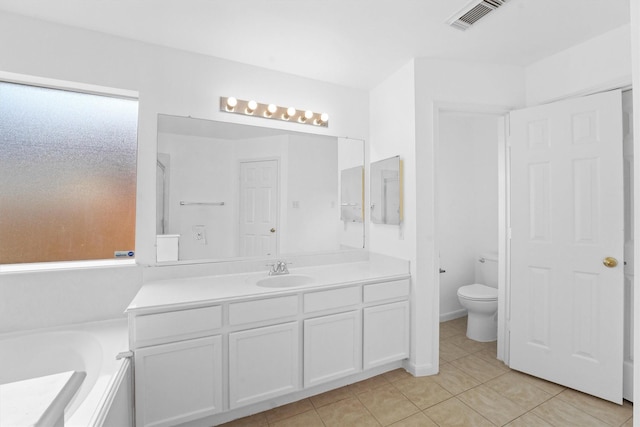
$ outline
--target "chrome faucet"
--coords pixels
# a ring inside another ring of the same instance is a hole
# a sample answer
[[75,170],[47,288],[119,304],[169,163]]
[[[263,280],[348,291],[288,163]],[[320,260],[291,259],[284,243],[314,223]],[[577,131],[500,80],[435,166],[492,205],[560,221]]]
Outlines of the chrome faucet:
[[268,273],[270,276],[273,275],[279,275],[290,274],[286,265],[290,264],[285,261],[280,260],[272,264],[268,264],[266,265],[271,267]]

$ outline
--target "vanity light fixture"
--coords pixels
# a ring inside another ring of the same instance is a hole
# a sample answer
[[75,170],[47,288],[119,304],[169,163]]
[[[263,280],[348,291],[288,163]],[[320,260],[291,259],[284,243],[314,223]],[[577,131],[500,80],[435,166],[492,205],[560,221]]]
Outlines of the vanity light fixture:
[[293,107],[283,107],[272,104],[264,104],[251,100],[241,100],[234,97],[220,97],[220,111],[231,113],[260,117],[285,121],[295,121],[299,123],[324,127],[328,127],[329,117],[327,113],[317,113],[310,110],[298,110]]

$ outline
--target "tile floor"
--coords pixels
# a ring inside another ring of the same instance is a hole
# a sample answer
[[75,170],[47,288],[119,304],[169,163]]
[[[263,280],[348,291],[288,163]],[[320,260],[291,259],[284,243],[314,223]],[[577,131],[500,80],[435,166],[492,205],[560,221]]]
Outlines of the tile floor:
[[466,338],[466,317],[440,324],[440,373],[435,376],[415,378],[403,370],[397,370],[354,384],[229,423],[224,427],[256,427],[261,426],[298,427],[417,426],[537,426],[632,426],[632,404],[625,401],[622,407],[546,381],[513,371],[496,359],[496,343],[477,343]]

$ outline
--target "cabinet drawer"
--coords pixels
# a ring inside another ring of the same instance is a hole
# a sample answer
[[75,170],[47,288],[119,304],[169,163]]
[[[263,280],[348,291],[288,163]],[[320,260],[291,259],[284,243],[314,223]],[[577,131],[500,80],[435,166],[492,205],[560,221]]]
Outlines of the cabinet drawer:
[[134,321],[134,331],[136,343],[136,347],[141,347],[160,343],[210,335],[222,326],[221,306],[208,307],[137,316]]
[[296,315],[298,312],[298,296],[283,297],[259,300],[230,304],[229,309],[229,326],[237,325],[281,318]]
[[304,300],[303,304],[305,313],[308,313],[344,307],[356,305],[361,302],[361,294],[360,287],[351,287],[346,288],[310,293],[304,295]]
[[374,284],[364,286],[364,302],[366,303],[391,299],[397,298],[408,297],[409,293],[409,279],[405,279],[396,281]]

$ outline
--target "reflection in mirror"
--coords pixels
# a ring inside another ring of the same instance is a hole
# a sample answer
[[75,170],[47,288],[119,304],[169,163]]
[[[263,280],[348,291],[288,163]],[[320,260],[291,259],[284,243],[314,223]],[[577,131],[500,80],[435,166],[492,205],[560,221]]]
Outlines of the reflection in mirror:
[[[363,169],[364,159],[363,141],[206,120],[164,115],[158,115],[157,197],[157,261],[214,261],[242,257],[272,257],[294,254],[364,248],[364,225],[361,220],[348,222],[341,219],[341,194],[348,193],[343,187],[341,171],[353,168]],[[356,183],[349,181],[350,189]]]
[[401,162],[399,156],[389,158],[371,163],[371,177],[370,181],[371,201],[371,222],[379,224],[390,224],[397,225],[402,222],[402,177]]
[[363,210],[364,204],[364,168],[361,166],[357,166],[341,170],[340,180],[341,184],[341,219],[345,222],[363,222],[364,214]]

